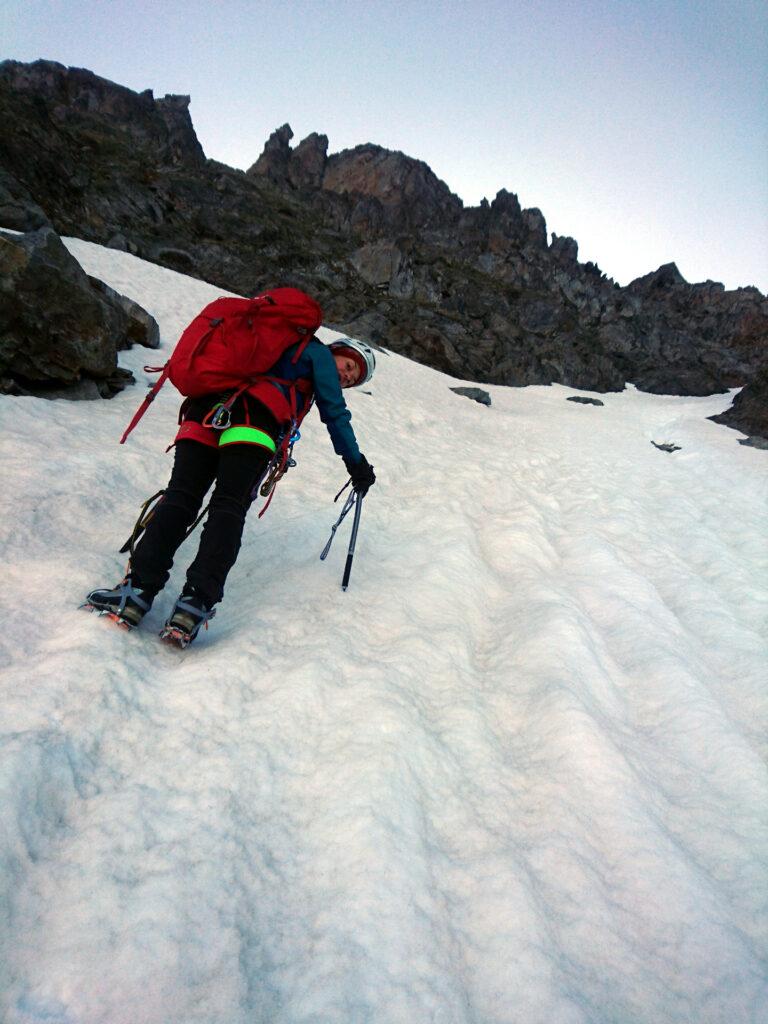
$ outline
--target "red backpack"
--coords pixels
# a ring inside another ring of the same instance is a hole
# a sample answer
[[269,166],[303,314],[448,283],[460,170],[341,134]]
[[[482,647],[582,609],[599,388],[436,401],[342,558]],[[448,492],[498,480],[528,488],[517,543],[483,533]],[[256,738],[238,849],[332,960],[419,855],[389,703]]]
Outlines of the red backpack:
[[317,302],[299,289],[287,287],[274,289],[252,299],[222,297],[211,302],[184,330],[164,367],[144,367],[148,371],[162,371],[161,376],[142,403],[120,440],[122,444],[140,420],[164,383],[168,378],[184,396],[193,397],[221,392],[233,388],[243,390],[272,367],[287,348],[299,341],[308,342],[322,322],[322,311]]

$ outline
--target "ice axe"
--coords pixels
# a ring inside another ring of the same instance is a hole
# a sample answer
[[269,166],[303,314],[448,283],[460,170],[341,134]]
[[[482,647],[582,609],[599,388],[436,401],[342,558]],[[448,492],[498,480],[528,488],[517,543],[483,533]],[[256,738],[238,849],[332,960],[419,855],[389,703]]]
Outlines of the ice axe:
[[[342,590],[346,592],[350,577],[361,513],[363,496],[353,489],[346,500],[338,519],[332,527],[329,539],[320,556],[320,560],[325,560],[328,554],[337,530],[344,518],[354,505],[355,510],[352,529],[342,582]],[[351,479],[336,496],[335,500],[337,500],[349,484]]]

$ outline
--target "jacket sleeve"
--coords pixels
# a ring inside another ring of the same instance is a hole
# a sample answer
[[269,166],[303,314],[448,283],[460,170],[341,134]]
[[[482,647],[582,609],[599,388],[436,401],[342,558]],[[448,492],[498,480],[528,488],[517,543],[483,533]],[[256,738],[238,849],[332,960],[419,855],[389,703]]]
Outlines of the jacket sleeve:
[[326,346],[319,342],[308,345],[304,355],[311,360],[315,399],[321,420],[326,426],[336,453],[346,459],[356,462],[360,460],[361,455],[354,432],[351,426],[351,414],[344,399],[333,355]]

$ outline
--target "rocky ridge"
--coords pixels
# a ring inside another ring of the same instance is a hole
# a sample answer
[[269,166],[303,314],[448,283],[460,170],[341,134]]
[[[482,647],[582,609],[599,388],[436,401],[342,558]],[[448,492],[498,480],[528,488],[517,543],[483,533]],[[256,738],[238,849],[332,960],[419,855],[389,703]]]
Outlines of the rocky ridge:
[[461,377],[485,383],[520,385],[556,382],[597,392],[622,389],[627,382],[656,393],[707,394],[746,384],[768,363],[768,300],[755,287],[727,291],[719,283],[688,284],[671,263],[621,288],[592,263],[580,264],[576,240],[548,234],[542,211],[522,208],[514,194],[502,189],[492,201],[467,208],[423,162],[369,143],[329,156],[327,137],[314,133],[292,148],[290,126],[279,127],[247,173],[205,158],[189,118],[189,97],[154,98],[150,90],[138,94],[86,71],[43,61],[32,64],[0,63],[0,113],[9,129],[0,140],[0,225],[29,231],[49,222],[59,231],[120,248],[246,295],[282,282],[306,288],[322,302],[328,324]]

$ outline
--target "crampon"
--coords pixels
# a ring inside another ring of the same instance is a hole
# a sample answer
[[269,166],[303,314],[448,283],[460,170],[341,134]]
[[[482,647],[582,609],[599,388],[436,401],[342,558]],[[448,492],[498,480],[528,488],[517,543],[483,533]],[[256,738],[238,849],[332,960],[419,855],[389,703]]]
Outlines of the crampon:
[[202,598],[193,591],[189,590],[184,592],[177,600],[170,617],[159,634],[164,641],[174,644],[184,649],[194,640],[202,626],[208,627],[208,622],[215,614],[215,609],[208,609]]
[[168,622],[159,633],[159,637],[168,644],[177,646],[184,650],[192,641],[196,634],[184,630],[177,626],[173,626]]
[[127,577],[113,589],[98,589],[90,592],[81,608],[98,612],[100,616],[105,616],[118,625],[128,630],[132,629],[139,625],[152,603],[155,593],[133,586],[130,577]]
[[127,631],[131,631],[137,627],[138,623],[131,621],[123,615],[107,609],[99,608],[88,602],[79,606],[81,609],[95,612],[101,617],[106,617],[120,627]]

